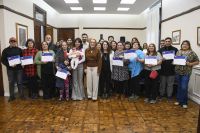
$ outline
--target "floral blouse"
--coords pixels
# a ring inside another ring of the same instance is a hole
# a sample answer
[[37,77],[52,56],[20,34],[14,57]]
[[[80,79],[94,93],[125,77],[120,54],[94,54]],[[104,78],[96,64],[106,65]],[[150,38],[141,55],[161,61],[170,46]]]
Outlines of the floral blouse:
[[[184,51],[180,50],[175,54],[178,56],[184,56],[186,57],[186,61],[191,63],[192,62],[199,61],[199,59],[195,52],[191,50],[187,51]],[[192,67],[190,66],[185,65],[187,66],[176,65],[178,66],[175,66],[175,70],[177,74],[182,75],[190,75],[192,72]]]

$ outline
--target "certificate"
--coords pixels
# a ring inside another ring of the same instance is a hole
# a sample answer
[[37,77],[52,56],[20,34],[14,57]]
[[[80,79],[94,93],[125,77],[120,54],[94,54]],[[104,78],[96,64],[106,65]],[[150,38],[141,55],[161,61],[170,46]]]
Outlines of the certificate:
[[174,59],[175,53],[175,51],[163,51],[162,54],[164,59],[166,60],[170,60]]
[[145,58],[145,64],[150,65],[157,65],[158,63],[157,56],[148,56],[146,57]]
[[44,62],[52,62],[53,60],[53,54],[51,53],[42,53],[42,56],[41,61]]
[[136,50],[128,50],[124,52],[124,59],[136,58],[137,56],[136,52],[134,51]]
[[21,63],[23,66],[28,65],[34,64],[33,63],[33,56],[23,56],[25,57],[21,57]]
[[116,66],[124,66],[123,59],[121,58],[113,58],[113,65]]
[[68,75],[70,75],[69,71],[62,69],[60,71],[59,69],[56,73],[56,76],[60,78],[65,80],[66,79]]
[[7,58],[8,60],[9,66],[13,66],[19,64],[21,64],[20,56],[18,55],[16,56],[12,56]]
[[175,56],[173,62],[174,65],[184,65],[182,66],[186,65],[186,57],[184,56]]

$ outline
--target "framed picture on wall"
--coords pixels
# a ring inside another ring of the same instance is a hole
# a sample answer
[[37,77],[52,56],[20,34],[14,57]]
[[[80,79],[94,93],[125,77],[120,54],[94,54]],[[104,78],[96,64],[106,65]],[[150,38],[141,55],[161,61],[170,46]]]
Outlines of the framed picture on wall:
[[175,30],[177,31],[172,31],[172,44],[175,45],[180,45],[181,37],[181,30]]
[[18,46],[19,47],[23,49],[27,49],[26,48],[25,44],[27,39],[28,39],[28,26],[17,23],[16,24],[16,35]]
[[197,45],[200,46],[200,27],[197,27]]

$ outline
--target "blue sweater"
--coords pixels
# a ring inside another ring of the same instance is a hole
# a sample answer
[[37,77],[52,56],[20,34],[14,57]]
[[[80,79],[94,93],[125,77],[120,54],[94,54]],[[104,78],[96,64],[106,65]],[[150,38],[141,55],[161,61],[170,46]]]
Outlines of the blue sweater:
[[[130,71],[131,69],[131,78],[138,76],[143,69],[143,63],[137,61],[136,58],[132,57],[134,58],[130,58],[129,60],[130,62],[128,66],[129,68]],[[137,55],[137,58],[142,59],[146,58],[145,57],[144,53],[142,52],[144,51],[142,51],[138,49],[138,50],[135,51]]]

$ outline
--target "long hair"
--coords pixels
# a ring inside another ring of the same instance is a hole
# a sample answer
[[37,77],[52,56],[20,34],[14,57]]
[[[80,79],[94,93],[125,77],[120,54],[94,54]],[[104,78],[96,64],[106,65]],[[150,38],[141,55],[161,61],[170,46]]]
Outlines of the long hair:
[[76,41],[78,41],[80,44],[79,49],[82,49],[83,47],[82,40],[80,38],[76,38],[74,42],[74,48],[75,46]]
[[189,50],[192,50],[191,46],[190,41],[186,40],[184,40],[181,45],[181,51],[182,49],[182,45],[185,43],[187,43],[188,47],[189,45]]
[[107,41],[103,41],[102,47],[101,48],[101,52],[104,53],[104,51],[103,47],[104,43],[106,43],[108,47],[107,49],[108,53],[111,53],[111,47],[109,46],[109,42]]
[[[91,45],[90,47],[91,43],[91,41],[94,40],[97,46],[97,42],[96,39],[92,38],[91,37],[89,44],[89,48],[91,49]],[[96,47],[96,46],[95,45],[95,47]]]
[[149,46],[147,50],[147,55],[150,55],[149,47],[152,46],[154,47],[153,56],[156,56],[157,55],[156,46],[154,43],[150,43],[152,44],[149,44]]

